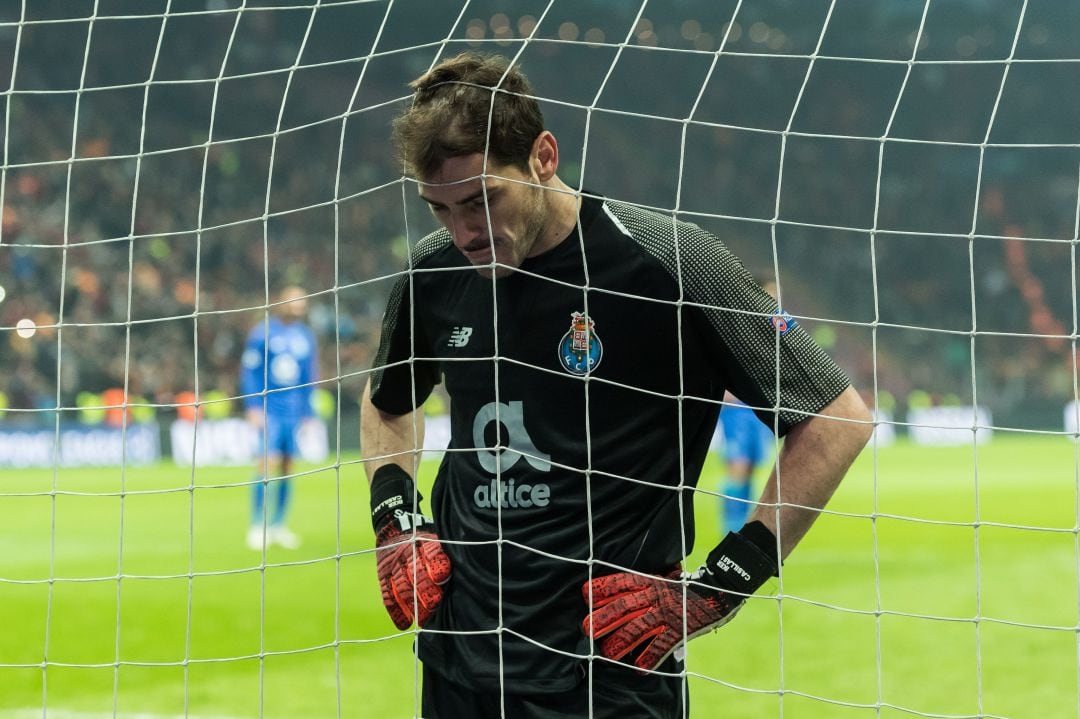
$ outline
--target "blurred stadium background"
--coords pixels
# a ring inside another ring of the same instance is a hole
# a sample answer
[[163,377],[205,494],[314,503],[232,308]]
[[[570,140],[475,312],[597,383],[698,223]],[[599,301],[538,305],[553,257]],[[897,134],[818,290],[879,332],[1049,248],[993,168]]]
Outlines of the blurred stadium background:
[[[562,150],[565,179],[614,198],[678,212],[719,235],[761,280],[779,279],[784,303],[840,361],[889,423],[857,466],[834,508],[790,564],[780,602],[768,599],[690,654],[698,716],[969,716],[1077,717],[1077,461],[1065,427],[1076,392],[1076,249],[1080,163],[1080,5],[1043,0],[881,0],[451,1],[27,0],[0,4],[0,82],[4,132],[0,203],[0,716],[413,716],[414,668],[408,641],[383,617],[373,576],[364,484],[357,458],[357,403],[376,345],[383,300],[411,245],[435,225],[393,160],[388,123],[408,99],[406,84],[440,56],[468,47],[516,54],[533,82]],[[220,429],[221,453],[193,458],[175,428],[197,417],[207,428],[240,417],[237,382],[243,340],[278,289],[295,282],[312,292],[310,322],[322,344],[319,410],[328,427],[328,453],[300,470],[295,511],[305,547],[260,558],[243,547],[250,470]],[[711,463],[700,487],[715,492],[720,466]],[[713,523],[712,496],[698,502],[703,527]]]

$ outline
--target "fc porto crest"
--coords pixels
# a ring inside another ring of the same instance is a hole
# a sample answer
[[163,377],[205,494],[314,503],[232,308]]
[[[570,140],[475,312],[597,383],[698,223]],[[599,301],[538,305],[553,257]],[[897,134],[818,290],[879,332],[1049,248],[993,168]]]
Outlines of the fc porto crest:
[[797,320],[779,308],[770,318],[771,323],[775,329],[781,336],[785,335],[791,330],[798,326]]
[[595,321],[582,312],[572,312],[571,328],[560,340],[558,351],[560,363],[565,370],[574,375],[585,375],[596,369],[602,360],[603,352],[603,345],[595,330]]

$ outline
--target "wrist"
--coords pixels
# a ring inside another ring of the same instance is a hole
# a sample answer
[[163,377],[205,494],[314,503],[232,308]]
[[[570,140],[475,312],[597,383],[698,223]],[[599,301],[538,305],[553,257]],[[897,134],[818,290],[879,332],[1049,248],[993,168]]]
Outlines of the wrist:
[[775,535],[761,522],[752,522],[737,532],[731,532],[711,551],[696,580],[721,591],[745,597],[751,595],[772,577],[778,575],[779,565]]
[[378,468],[372,476],[370,485],[372,524],[377,532],[395,517],[419,512],[419,503],[422,498],[412,478],[406,471],[396,464],[388,464]]
[[778,549],[777,536],[761,521],[756,520],[747,523],[742,528],[738,530],[738,534],[753,543],[764,554],[773,560],[774,565],[781,564],[776,561],[776,557]]

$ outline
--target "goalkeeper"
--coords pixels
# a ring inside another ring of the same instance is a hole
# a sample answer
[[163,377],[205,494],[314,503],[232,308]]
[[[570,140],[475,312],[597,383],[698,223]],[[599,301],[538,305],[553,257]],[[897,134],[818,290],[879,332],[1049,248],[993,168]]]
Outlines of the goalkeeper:
[[[684,640],[720,626],[772,575],[810,526],[871,434],[870,415],[843,372],[753,279],[719,240],[693,224],[571,188],[558,177],[559,148],[522,73],[501,57],[466,53],[442,62],[413,82],[414,100],[393,126],[397,147],[441,229],[420,241],[389,299],[374,368],[362,400],[361,439],[369,478],[382,602],[398,627],[421,626],[416,648],[423,665],[422,715],[428,718],[685,717]],[[694,539],[692,498],[726,389],[758,409],[761,418],[785,437],[778,463],[745,527],[724,537],[701,568],[680,566]],[[422,403],[440,381],[451,397],[451,440],[428,499],[415,490],[415,460],[423,435]]]

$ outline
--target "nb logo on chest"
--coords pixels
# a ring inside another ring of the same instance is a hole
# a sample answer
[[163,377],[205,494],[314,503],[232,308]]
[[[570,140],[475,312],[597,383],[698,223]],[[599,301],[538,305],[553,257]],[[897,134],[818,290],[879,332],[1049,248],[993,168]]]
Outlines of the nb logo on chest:
[[448,340],[447,346],[458,348],[466,346],[473,333],[473,328],[466,326],[453,327]]

